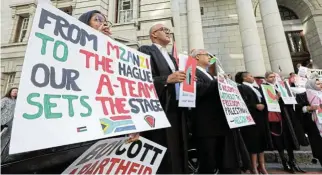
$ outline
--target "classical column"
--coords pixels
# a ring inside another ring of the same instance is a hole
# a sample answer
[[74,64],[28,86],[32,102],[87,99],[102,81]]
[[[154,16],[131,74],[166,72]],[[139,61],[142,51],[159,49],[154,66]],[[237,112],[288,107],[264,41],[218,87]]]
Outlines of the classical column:
[[180,10],[179,1],[172,1],[172,9],[171,7],[172,12],[174,27],[174,34],[176,45],[177,51],[179,54],[182,50],[181,45],[181,27],[180,14]]
[[116,6],[115,2],[116,4],[115,0],[109,0],[108,3],[108,20],[112,22],[112,23],[116,23],[115,18],[115,14],[116,16],[115,11]]
[[294,72],[294,70],[291,57],[285,36],[284,30],[277,3],[276,0],[259,0],[259,3],[262,20],[266,41],[266,43],[268,50],[269,57],[271,65],[272,71],[277,72],[282,70],[281,74],[285,76],[289,74],[290,72]]
[[187,0],[187,6],[188,26],[188,33],[189,49],[189,53],[191,49],[196,49],[200,48],[202,49],[204,48],[204,44],[202,26],[201,17],[199,0]]
[[236,0],[237,10],[238,15],[239,27],[240,32],[242,41],[243,50],[245,66],[247,71],[253,74],[253,76],[264,76],[265,72],[266,72],[263,54],[262,50],[255,17],[253,11],[252,0]]

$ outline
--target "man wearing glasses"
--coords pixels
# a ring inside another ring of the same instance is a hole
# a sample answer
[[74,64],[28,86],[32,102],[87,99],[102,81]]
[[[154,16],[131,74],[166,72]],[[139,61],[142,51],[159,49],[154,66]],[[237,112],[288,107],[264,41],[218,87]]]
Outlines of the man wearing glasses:
[[185,80],[186,76],[184,72],[178,70],[178,66],[174,58],[168,54],[166,47],[170,42],[170,30],[160,23],[152,26],[149,32],[150,38],[153,44],[150,46],[140,46],[139,51],[151,56],[151,68],[153,76],[155,88],[163,108],[171,125],[171,128],[160,129],[141,133],[142,136],[166,147],[167,151],[162,161],[157,174],[182,174],[187,173],[187,161],[188,163],[187,154],[186,122],[186,121],[182,111],[178,106],[178,102],[176,99],[176,95],[175,84],[183,82]]

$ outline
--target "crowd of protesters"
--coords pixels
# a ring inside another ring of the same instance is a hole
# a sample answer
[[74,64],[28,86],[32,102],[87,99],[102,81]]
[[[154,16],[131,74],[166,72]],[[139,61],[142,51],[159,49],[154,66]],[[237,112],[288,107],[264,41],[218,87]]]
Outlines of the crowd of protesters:
[[[294,155],[294,150],[299,150],[301,146],[311,145],[313,156],[319,160],[322,167],[322,126],[317,120],[315,112],[321,105],[321,101],[315,105],[308,101],[306,90],[322,91],[322,82],[316,77],[312,77],[307,81],[304,91],[294,92],[298,105],[288,105],[283,102],[276,84],[276,72],[267,72],[264,76],[264,84],[271,85],[275,88],[281,112],[269,112],[267,108],[262,90],[251,73],[246,71],[237,73],[233,79],[230,73],[227,77],[235,80],[238,84],[238,88],[256,124],[235,129],[229,128],[220,99],[216,77],[216,68],[210,64],[211,57],[205,49],[195,49],[189,54],[197,60],[196,82],[197,86],[196,97],[196,107],[191,109],[179,108],[176,96],[176,84],[184,81],[186,77],[185,72],[178,70],[178,66],[174,57],[168,53],[166,48],[171,40],[170,30],[164,24],[156,24],[151,27],[149,34],[152,44],[141,46],[138,51],[150,55],[151,67],[155,88],[163,108],[171,125],[169,128],[154,130],[130,135],[130,141],[134,141],[142,136],[167,148],[167,151],[158,170],[159,174],[183,174],[188,173],[188,139],[192,139],[197,151],[197,157],[199,166],[198,173],[207,174],[221,173],[226,174],[230,173],[237,174],[247,171],[256,174],[268,174],[265,165],[265,158],[264,151],[271,150],[278,151],[284,170],[290,173],[305,172],[297,165]],[[18,89],[12,87],[1,101],[1,130],[11,129]],[[79,20],[110,37],[111,34],[111,25],[100,11],[90,11],[80,16]],[[295,74],[291,73],[289,79],[290,86],[295,87]],[[188,138],[188,133],[192,134],[193,138]],[[288,160],[284,153],[286,149]]]

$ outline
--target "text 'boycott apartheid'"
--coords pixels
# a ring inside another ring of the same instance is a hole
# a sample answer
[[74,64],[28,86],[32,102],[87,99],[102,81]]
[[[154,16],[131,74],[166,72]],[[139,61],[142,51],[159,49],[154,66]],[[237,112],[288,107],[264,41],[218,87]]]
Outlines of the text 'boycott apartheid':
[[71,165],[62,173],[65,174],[155,174],[158,168],[165,153],[166,148],[150,141],[142,137],[138,141],[130,143],[126,143],[127,138],[122,138],[103,140],[98,142],[90,148]]

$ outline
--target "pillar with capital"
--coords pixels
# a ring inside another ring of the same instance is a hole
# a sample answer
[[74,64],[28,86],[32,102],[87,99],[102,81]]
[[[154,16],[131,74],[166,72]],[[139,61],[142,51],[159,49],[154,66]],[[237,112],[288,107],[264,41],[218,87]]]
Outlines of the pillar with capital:
[[253,12],[252,0],[236,0],[237,9],[239,25],[239,28],[241,36],[243,49],[244,59],[246,70],[251,73],[255,76],[264,76],[266,70],[261,45],[256,22],[256,19]]
[[187,0],[187,7],[188,27],[188,34],[189,52],[193,49],[199,48],[203,49],[204,48],[204,44],[202,26],[202,22],[201,17],[199,0]]
[[277,72],[282,71],[281,74],[285,76],[294,71],[293,65],[291,57],[285,36],[284,30],[277,3],[276,0],[259,0],[259,3],[262,20],[266,41],[269,57],[271,65],[272,71]]

